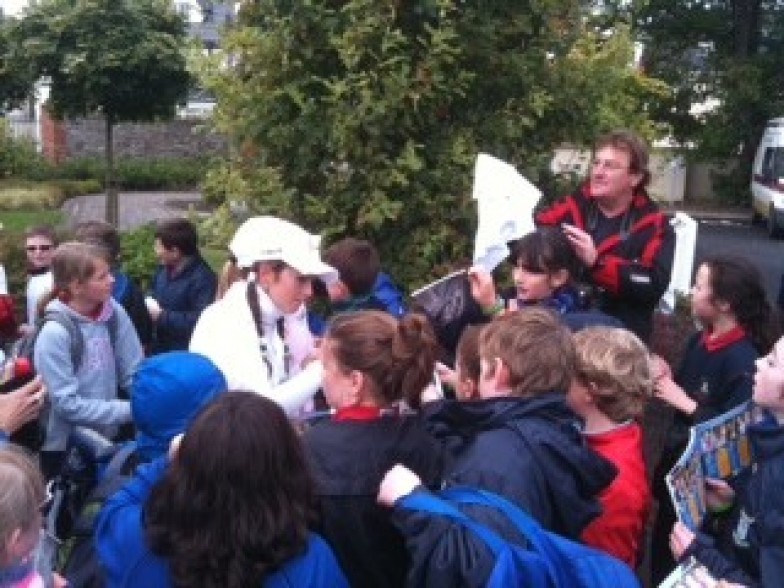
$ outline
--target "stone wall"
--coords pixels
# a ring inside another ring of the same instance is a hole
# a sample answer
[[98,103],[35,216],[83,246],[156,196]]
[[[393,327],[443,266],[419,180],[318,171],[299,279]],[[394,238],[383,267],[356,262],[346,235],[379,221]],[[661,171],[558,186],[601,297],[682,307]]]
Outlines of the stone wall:
[[[116,158],[130,157],[149,158],[187,158],[226,154],[228,142],[222,137],[208,132],[204,121],[200,119],[175,119],[170,121],[155,123],[118,123],[114,129],[114,152]],[[61,121],[52,120],[43,110],[41,118],[42,151],[49,160],[57,164],[68,159],[88,157],[105,157],[105,121],[100,118],[92,118]]]
[[[114,129],[114,157],[173,158],[186,158],[225,153],[227,146],[225,139],[207,131],[204,121],[191,119],[175,119],[170,121],[157,123],[118,123]],[[102,119],[88,118],[64,122],[68,158],[95,157],[104,157],[105,123]]]

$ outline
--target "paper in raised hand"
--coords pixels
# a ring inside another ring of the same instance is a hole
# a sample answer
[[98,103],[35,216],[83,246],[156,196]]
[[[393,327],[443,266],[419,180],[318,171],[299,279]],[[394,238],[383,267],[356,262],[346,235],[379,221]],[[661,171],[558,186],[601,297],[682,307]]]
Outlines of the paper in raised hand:
[[506,243],[520,238],[535,229],[533,211],[541,196],[541,191],[520,174],[512,165],[486,154],[480,153],[477,157],[474,176],[473,197],[478,202],[478,226],[475,238],[473,262],[487,272],[491,272],[510,254]]

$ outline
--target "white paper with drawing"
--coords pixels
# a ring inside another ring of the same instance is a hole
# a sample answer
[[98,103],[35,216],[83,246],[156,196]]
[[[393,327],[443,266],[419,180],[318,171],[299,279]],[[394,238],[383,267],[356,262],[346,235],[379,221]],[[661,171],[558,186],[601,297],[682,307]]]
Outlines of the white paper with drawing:
[[473,197],[478,203],[478,225],[475,237],[473,263],[490,274],[510,253],[506,243],[520,238],[535,229],[533,214],[534,209],[541,197],[541,191],[520,174],[513,166],[487,154],[479,154],[476,161],[474,176]]

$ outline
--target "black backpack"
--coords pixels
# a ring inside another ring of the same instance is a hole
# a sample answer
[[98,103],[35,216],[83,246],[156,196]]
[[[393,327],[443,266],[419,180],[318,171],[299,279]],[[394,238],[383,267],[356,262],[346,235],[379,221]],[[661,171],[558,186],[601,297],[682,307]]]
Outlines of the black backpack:
[[105,582],[94,545],[95,523],[104,503],[131,479],[139,461],[135,443],[114,444],[94,431],[80,427],[70,436],[62,473],[55,479],[54,489],[56,512],[50,512],[47,518],[47,529],[59,539],[54,568],[73,586],[96,588],[104,586]]
[[[36,323],[33,331],[22,337],[15,343],[10,355],[10,362],[20,358],[26,358],[32,368],[29,374],[12,378],[0,386],[0,394],[9,392],[31,381],[37,373],[34,363],[34,352],[36,340],[46,322],[53,321],[61,325],[68,333],[71,361],[74,366],[80,366],[83,360],[85,344],[83,335],[77,324],[67,313],[56,310],[47,310]],[[25,447],[34,452],[39,451],[44,440],[46,429],[46,412],[42,412],[41,418],[25,425],[11,437],[11,441]],[[117,314],[113,312],[107,323],[112,347],[114,348],[117,337],[118,325]]]

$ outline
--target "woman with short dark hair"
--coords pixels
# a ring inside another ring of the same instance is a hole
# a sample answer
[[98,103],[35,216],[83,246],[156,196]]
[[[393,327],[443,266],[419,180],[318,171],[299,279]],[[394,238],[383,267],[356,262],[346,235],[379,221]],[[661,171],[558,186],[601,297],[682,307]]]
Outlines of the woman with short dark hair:
[[109,500],[99,518],[95,544],[107,577],[107,586],[189,587],[193,586],[239,588],[255,586],[348,586],[331,550],[321,538],[309,531],[315,520],[312,484],[298,437],[279,406],[272,401],[250,392],[228,392],[218,397],[200,413],[180,443],[173,442],[169,457],[140,468],[135,479]]

